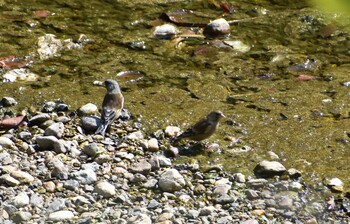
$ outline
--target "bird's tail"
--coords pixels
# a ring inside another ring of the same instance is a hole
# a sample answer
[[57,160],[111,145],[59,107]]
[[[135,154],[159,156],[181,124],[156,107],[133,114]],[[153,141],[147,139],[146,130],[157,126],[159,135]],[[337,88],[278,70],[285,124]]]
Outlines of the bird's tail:
[[105,136],[106,128],[107,130],[108,125],[104,124],[101,124],[96,131],[95,134],[102,134],[100,135]]

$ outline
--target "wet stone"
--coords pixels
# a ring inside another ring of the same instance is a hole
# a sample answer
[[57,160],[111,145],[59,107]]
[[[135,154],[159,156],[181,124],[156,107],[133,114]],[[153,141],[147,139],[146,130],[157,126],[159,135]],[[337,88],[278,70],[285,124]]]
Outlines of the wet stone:
[[208,38],[224,37],[230,34],[230,26],[228,22],[225,19],[221,18],[219,19],[217,19],[209,23],[204,29],[203,34]]
[[32,117],[29,121],[30,125],[39,125],[48,120],[50,120],[50,115],[45,113],[41,113],[43,114],[39,114]]
[[276,161],[268,161],[264,160],[258,164],[254,170],[258,175],[265,176],[267,177],[275,175],[279,175],[283,174],[286,170],[284,166],[280,163]]
[[172,25],[168,24],[164,24],[156,27],[153,33],[154,37],[158,39],[172,39],[176,36],[177,32],[175,27]]

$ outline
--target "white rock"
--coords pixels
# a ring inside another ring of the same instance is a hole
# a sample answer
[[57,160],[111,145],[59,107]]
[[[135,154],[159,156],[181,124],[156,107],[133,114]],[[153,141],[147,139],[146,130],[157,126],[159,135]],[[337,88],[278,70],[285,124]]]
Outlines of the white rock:
[[18,208],[24,207],[25,206],[29,204],[30,200],[27,194],[28,193],[22,192],[21,191],[18,195],[13,198],[13,205]]
[[44,135],[47,136],[54,136],[59,139],[63,136],[65,128],[64,129],[64,124],[61,122],[57,122],[59,123],[54,123],[47,128],[46,127]]
[[96,184],[94,191],[105,198],[109,198],[115,195],[116,194],[115,187],[115,186],[105,181],[104,181]]
[[178,135],[180,132],[180,128],[176,126],[167,126],[165,130],[165,132],[166,136],[170,137],[174,137]]
[[155,38],[160,39],[171,39],[175,37],[177,33],[176,28],[172,25],[168,24],[164,24],[156,27],[154,32],[153,34]]
[[18,68],[20,69],[15,69],[11,70],[4,74],[2,78],[6,81],[9,82],[13,82],[17,80],[28,81],[36,81],[38,76],[36,76],[38,75],[29,71],[31,70],[23,68]]
[[63,210],[61,211],[54,212],[50,214],[49,215],[49,220],[52,221],[57,222],[61,221],[70,220],[74,218],[74,216],[73,212],[67,210]]
[[11,176],[18,180],[22,183],[29,183],[29,184],[33,182],[34,181],[34,177],[30,174],[26,172],[17,170],[10,172],[10,174]]
[[158,140],[156,138],[152,138],[148,140],[148,150],[153,152],[157,152],[159,149]]
[[51,34],[45,34],[45,35],[38,38],[38,45],[39,47],[37,51],[41,60],[45,60],[52,57],[56,56],[58,53],[62,48],[62,44],[61,40],[57,39],[55,35]]
[[169,169],[162,173],[158,182],[160,189],[166,192],[172,192],[177,191],[182,189],[185,185],[186,184],[183,176],[175,169]]
[[0,139],[0,145],[4,148],[12,149],[15,148],[15,143],[10,139],[6,137],[1,136]]
[[93,115],[98,113],[98,108],[95,104],[89,103],[86,104],[79,108],[79,113],[83,115]]

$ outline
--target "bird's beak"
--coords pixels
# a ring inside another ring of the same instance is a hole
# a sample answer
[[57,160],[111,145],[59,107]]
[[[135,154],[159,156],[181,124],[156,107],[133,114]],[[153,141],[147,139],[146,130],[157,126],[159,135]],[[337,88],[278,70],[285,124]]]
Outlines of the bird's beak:
[[226,116],[222,113],[221,112],[221,117],[224,118],[226,118]]

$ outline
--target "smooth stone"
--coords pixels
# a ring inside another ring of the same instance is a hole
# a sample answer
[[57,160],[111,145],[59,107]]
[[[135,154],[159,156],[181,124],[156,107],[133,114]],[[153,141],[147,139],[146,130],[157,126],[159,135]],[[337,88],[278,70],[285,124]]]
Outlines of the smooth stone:
[[5,107],[9,107],[17,105],[17,102],[14,98],[10,97],[3,97],[0,103],[1,103],[1,105]]
[[134,173],[140,173],[146,175],[150,173],[151,169],[152,168],[150,163],[145,159],[139,159],[141,160],[134,164],[133,164],[131,168],[130,166],[130,171]]
[[153,33],[154,37],[158,39],[172,39],[176,36],[177,32],[175,26],[169,24],[165,24],[156,27]]
[[149,179],[143,184],[143,188],[144,187],[148,189],[152,189],[157,187],[156,186],[158,182],[158,180],[151,178],[153,179]]
[[183,176],[175,169],[167,169],[166,171],[161,174],[158,182],[160,189],[166,192],[172,192],[180,190],[186,185],[186,183]]
[[221,18],[213,21],[208,24],[207,25],[204,29],[203,33],[207,38],[224,37],[230,34],[230,26],[228,22],[225,19]]
[[171,159],[166,157],[162,155],[158,155],[157,157],[158,157],[160,167],[171,167],[172,165]]
[[301,171],[298,170],[294,168],[291,168],[287,170],[288,175],[292,178],[296,179],[300,177],[301,177],[302,174]]
[[73,144],[72,142],[61,139],[58,139],[58,141],[54,143],[54,151],[57,153],[65,153],[69,151],[71,151],[71,147]]
[[18,134],[18,138],[24,141],[28,141],[31,140],[32,136],[32,134],[28,131],[23,131]]
[[87,131],[96,131],[98,127],[100,124],[100,118],[99,118],[95,116],[84,116],[83,118],[82,116],[80,123],[81,121],[82,128]]
[[166,136],[170,137],[174,137],[178,135],[180,133],[181,129],[179,127],[175,126],[167,126],[165,130],[165,132]]
[[55,212],[60,210],[64,208],[65,206],[66,200],[61,198],[55,199],[53,199],[53,201],[49,203],[49,204],[46,209],[47,209],[48,212]]
[[34,125],[39,125],[45,122],[46,121],[50,120],[50,115],[45,113],[41,113],[43,114],[39,114],[34,116],[29,120],[29,124],[33,126]]
[[21,183],[18,180],[12,177],[8,174],[3,174],[5,175],[0,176],[0,183],[4,183],[10,186],[15,187],[13,186],[17,186]]
[[159,151],[159,147],[158,140],[156,138],[152,138],[150,139],[149,139],[147,143],[148,143],[148,150],[152,152],[156,152]]
[[52,168],[51,169],[51,177],[55,177],[61,180],[65,180],[68,179],[68,175],[69,169],[58,157],[55,157],[48,161],[48,167]]
[[112,197],[116,194],[115,187],[115,186],[105,181],[104,181],[96,184],[94,191],[98,194],[104,197],[104,198],[108,198]]
[[49,215],[48,219],[51,221],[57,222],[61,221],[70,220],[74,218],[74,216],[73,212],[67,210],[64,210],[60,211],[54,212],[50,214]]
[[161,206],[162,204],[157,201],[158,200],[152,199],[151,199],[147,207],[149,209],[155,209]]
[[45,130],[44,135],[47,136],[54,136],[59,139],[62,138],[62,137],[64,133],[65,128],[63,123],[61,122],[57,122],[59,123],[54,123],[47,128]]
[[55,183],[52,181],[47,181],[49,182],[44,182],[43,185],[44,189],[48,192],[53,193],[55,191],[56,187]]
[[88,103],[84,105],[78,109],[78,114],[81,116],[94,115],[98,113],[98,108],[95,104],[89,103]]
[[73,173],[72,172],[72,176],[82,184],[91,184],[96,182],[97,181],[97,177],[95,171],[91,169],[86,169],[78,171],[77,171]]
[[215,184],[214,195],[219,196],[226,195],[229,191],[231,188],[231,184],[232,184],[227,178],[223,178],[215,182]]
[[187,217],[191,219],[195,219],[199,216],[200,212],[198,210],[190,209],[188,211]]
[[7,165],[12,164],[13,160],[11,159],[11,155],[9,153],[5,152],[4,153],[0,153],[0,164],[3,165]]
[[14,149],[15,147],[15,143],[9,138],[2,136],[0,136],[0,146],[2,146],[2,148],[10,149]]
[[69,109],[69,105],[63,103],[59,103],[57,106],[57,110],[58,112],[61,111],[68,111]]
[[91,143],[87,145],[84,146],[82,152],[83,150],[83,154],[84,153],[91,157],[94,157],[101,151],[98,145],[96,144],[98,143],[93,143],[95,142]]
[[158,217],[158,221],[160,222],[168,220],[171,220],[174,216],[174,214],[169,212],[167,212],[160,214]]
[[282,174],[286,171],[286,168],[280,163],[276,161],[269,161],[265,160],[261,162],[255,167],[254,171],[258,174],[265,176],[281,175]]
[[199,210],[199,215],[202,216],[209,216],[215,211],[215,207],[213,206],[206,206],[204,207]]
[[139,214],[135,216],[130,217],[127,221],[127,224],[152,224],[152,221],[150,217],[145,214],[141,214],[143,213]]
[[51,113],[55,110],[56,106],[56,103],[52,101],[48,101],[50,102],[46,102],[43,106],[42,110],[40,111],[47,113]]
[[240,173],[235,173],[234,176],[234,180],[238,182],[239,183],[245,183],[246,182],[246,178],[244,174]]
[[36,136],[36,139],[35,139],[41,150],[48,151],[53,150],[54,148],[54,144],[58,142],[58,139],[54,136]]
[[29,212],[21,211],[17,211],[19,212],[15,212],[11,217],[11,220],[15,223],[23,223],[28,221],[32,218],[32,214]]
[[33,193],[32,195],[31,193],[30,202],[31,206],[39,208],[42,208],[44,205],[44,200],[42,196],[35,193]]
[[250,187],[256,188],[260,188],[267,185],[268,184],[268,180],[260,178],[258,179],[252,179],[248,181],[247,182],[247,186]]
[[142,140],[144,137],[141,131],[135,131],[137,132],[133,132],[126,136],[127,139],[132,140]]
[[286,209],[292,209],[293,207],[293,199],[286,196],[286,197],[281,198],[281,200],[277,201],[277,203],[279,207],[279,208]]
[[64,186],[66,189],[71,190],[73,191],[78,189],[80,185],[79,182],[80,181],[74,180],[69,180],[65,181],[63,186]]
[[29,205],[30,200],[28,194],[24,192],[21,192],[17,194],[18,195],[13,198],[13,205],[18,208],[24,207],[28,205]]
[[10,175],[19,181],[23,184],[26,183],[30,184],[34,181],[34,177],[30,174],[26,172],[17,170],[10,172]]

